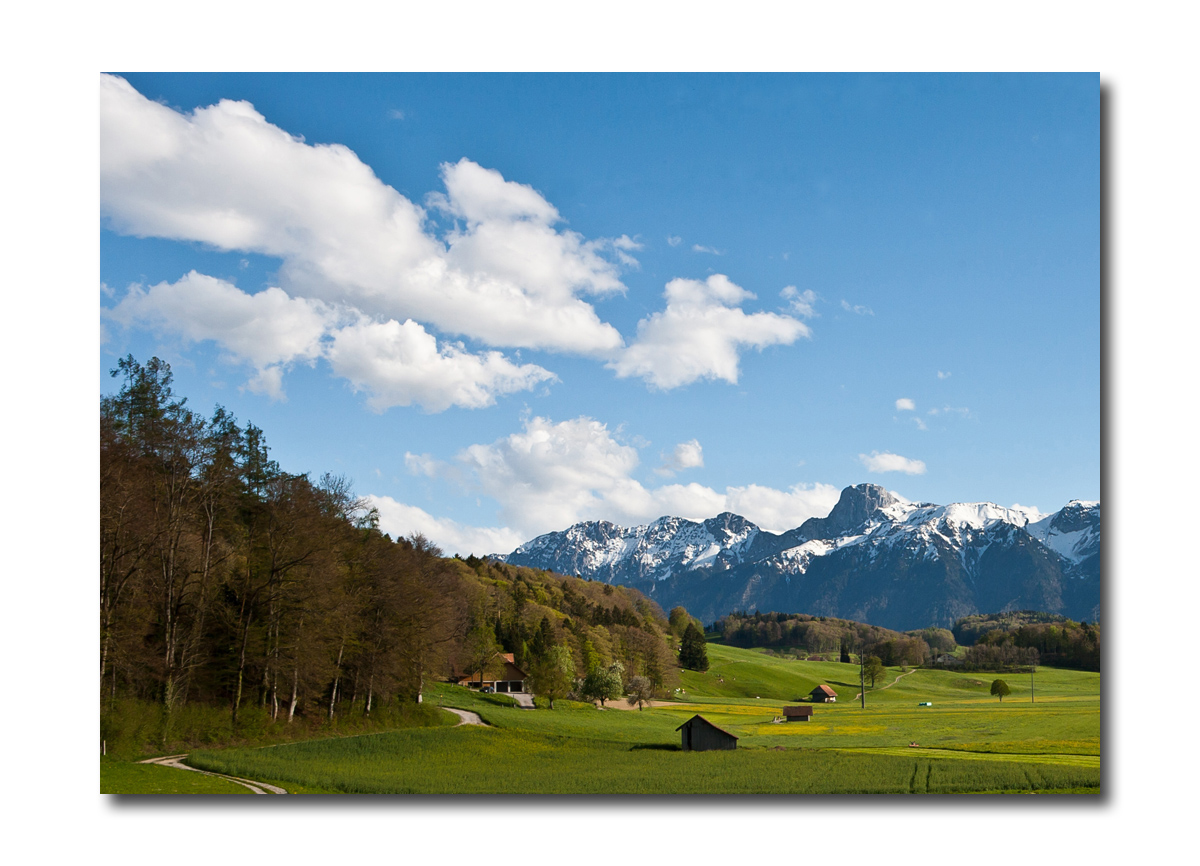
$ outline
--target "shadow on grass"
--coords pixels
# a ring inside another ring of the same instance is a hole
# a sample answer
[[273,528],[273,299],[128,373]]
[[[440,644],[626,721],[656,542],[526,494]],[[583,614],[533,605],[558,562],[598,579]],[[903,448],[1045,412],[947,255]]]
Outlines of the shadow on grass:
[[630,751],[641,750],[681,751],[681,746],[674,744],[637,744],[630,747]]

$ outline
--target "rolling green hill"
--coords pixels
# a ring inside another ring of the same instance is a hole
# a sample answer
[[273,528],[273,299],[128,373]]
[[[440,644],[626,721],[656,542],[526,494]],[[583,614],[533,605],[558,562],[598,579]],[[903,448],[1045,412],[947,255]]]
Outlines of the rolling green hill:
[[[857,666],[835,663],[786,660],[757,651],[709,645],[710,671],[685,673],[679,701],[641,711],[560,701],[554,710],[519,710],[507,696],[478,694],[456,686],[438,685],[426,699],[476,712],[491,726],[420,729],[275,747],[195,753],[191,762],[206,769],[257,778],[305,792],[420,793],[865,793],[1100,792],[1100,683],[1098,674],[1069,670],[1039,669],[1036,702],[1029,702],[1028,684],[1011,678],[1012,694],[1002,703],[989,695],[987,678],[945,671],[888,669],[884,682],[868,692],[865,710],[855,701]],[[740,738],[736,752],[683,753],[676,728],[696,712]],[[782,708],[823,681],[839,692],[839,703],[815,705],[811,722],[778,722]]]

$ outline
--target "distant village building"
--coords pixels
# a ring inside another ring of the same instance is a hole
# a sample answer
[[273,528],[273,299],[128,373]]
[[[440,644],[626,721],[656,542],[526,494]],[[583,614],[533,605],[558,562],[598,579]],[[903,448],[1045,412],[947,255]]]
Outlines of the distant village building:
[[475,689],[490,690],[501,693],[524,693],[527,674],[514,664],[514,653],[504,653],[503,657],[505,664],[504,672],[498,677],[494,679],[480,679],[479,671],[465,674],[457,674],[451,679],[458,684]]
[[697,714],[675,730],[681,731],[682,747],[684,751],[724,750],[736,750],[738,737],[718,727]]
[[797,721],[809,721],[813,714],[813,707],[809,706],[789,706],[783,708],[784,716],[788,722]]
[[809,697],[811,701],[815,703],[836,702],[837,696],[835,691],[827,685],[822,684],[814,688]]

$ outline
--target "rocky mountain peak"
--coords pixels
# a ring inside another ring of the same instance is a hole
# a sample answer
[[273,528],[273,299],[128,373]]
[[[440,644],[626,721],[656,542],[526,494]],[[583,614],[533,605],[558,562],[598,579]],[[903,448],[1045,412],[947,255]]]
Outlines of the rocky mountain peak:
[[866,523],[875,512],[903,501],[883,487],[868,483],[864,483],[844,488],[837,503],[826,518],[809,518],[800,528],[800,534],[807,539],[830,539],[847,534]]
[[779,535],[762,529],[741,515],[726,512],[700,522],[668,515],[643,526],[624,527],[605,521],[583,523],[533,539],[499,560],[634,586],[667,609],[679,603],[708,622],[735,609],[777,610],[839,616],[901,629],[951,623],[957,615],[1012,607],[1043,610],[1095,621],[1099,614],[1100,554],[1100,502],[1073,501],[1060,511],[1030,523],[1028,512],[985,502],[941,504],[910,502],[873,483],[845,487],[830,514]]

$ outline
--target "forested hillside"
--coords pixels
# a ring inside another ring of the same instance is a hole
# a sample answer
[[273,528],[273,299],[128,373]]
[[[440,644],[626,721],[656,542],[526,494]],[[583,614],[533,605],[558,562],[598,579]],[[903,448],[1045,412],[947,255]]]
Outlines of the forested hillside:
[[869,624],[832,617],[776,612],[756,613],[734,612],[716,621],[713,626],[725,644],[738,647],[763,647],[799,649],[821,660],[847,660],[851,653],[878,656],[885,665],[920,665],[926,663],[934,653],[954,650],[956,645],[952,634],[947,630],[934,627],[904,633]]
[[170,367],[156,357],[143,366],[130,355],[113,372],[122,382],[118,393],[102,399],[100,417],[100,687],[102,724],[112,723],[123,701],[157,706],[162,743],[172,739],[174,722],[185,707],[222,708],[230,734],[250,724],[325,724],[418,702],[429,681],[495,664],[496,652],[512,652],[520,666],[532,668],[558,648],[578,677],[620,661],[626,677],[646,676],[659,690],[678,682],[670,626],[659,607],[635,591],[482,560],[449,558],[420,536],[393,540],[379,530],[377,515],[354,496],[347,479],[326,474],[317,479],[284,471],[271,458],[262,429],[241,424],[220,407],[204,418],[172,392]]
[[953,631],[959,643],[969,646],[966,657],[968,662],[979,665],[1004,663],[1021,650],[1034,650],[1043,664],[1094,671],[1101,670],[1100,627],[1098,623],[1076,622],[1066,617],[1034,611],[1016,611],[1003,613],[983,614],[963,618],[955,623]]

